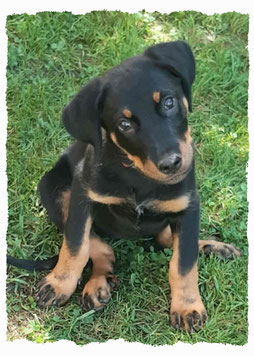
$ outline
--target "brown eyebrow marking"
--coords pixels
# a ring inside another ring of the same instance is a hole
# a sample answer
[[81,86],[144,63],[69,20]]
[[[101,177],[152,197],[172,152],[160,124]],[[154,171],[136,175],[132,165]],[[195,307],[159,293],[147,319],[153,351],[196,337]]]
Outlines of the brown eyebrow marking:
[[125,117],[130,119],[132,116],[132,114],[130,110],[126,109],[125,110],[124,108],[123,113],[125,116]]
[[153,93],[153,100],[157,103],[161,102],[160,101],[160,92],[157,91]]

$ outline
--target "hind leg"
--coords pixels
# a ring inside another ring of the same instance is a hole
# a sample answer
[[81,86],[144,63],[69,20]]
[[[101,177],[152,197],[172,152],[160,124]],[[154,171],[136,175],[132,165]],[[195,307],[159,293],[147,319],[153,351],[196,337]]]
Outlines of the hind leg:
[[115,260],[114,253],[111,247],[105,243],[101,241],[98,237],[90,237],[90,257],[93,263],[92,275],[89,280],[86,284],[83,290],[81,300],[83,309],[86,311],[91,309],[100,310],[107,304],[111,297],[111,293],[118,285],[118,281],[117,277],[113,273],[113,264]]
[[42,205],[46,208],[49,218],[55,224],[62,233],[64,229],[64,222],[66,221],[68,214],[68,208],[70,197],[70,189],[72,182],[72,174],[69,165],[67,154],[63,154],[60,158],[54,167],[42,177],[38,187],[40,194]]
[[232,245],[217,241],[213,240],[199,240],[199,251],[203,252],[205,255],[209,255],[213,253],[218,256],[227,259],[231,259],[235,257],[239,257],[241,255],[241,251],[239,249]]
[[42,204],[46,209],[49,217],[52,222],[55,223],[59,230],[63,233],[68,214],[68,209],[70,198],[70,193],[75,169],[85,156],[86,154],[86,149],[87,145],[76,140],[60,157],[53,168],[43,176],[38,186]]
[[89,240],[92,221],[90,214],[90,202],[84,189],[78,173],[72,178],[76,166],[79,165],[79,169],[86,169],[84,160],[82,160],[84,153],[85,146],[77,142],[72,145],[60,158],[53,169],[48,172],[42,179],[39,184],[39,188],[42,202],[46,209],[50,218],[64,234],[63,243],[59,254],[59,258],[57,263],[53,270],[40,283],[36,299],[40,306],[48,306],[56,304],[61,305],[65,303],[75,290],[83,269],[88,261],[89,257]]
[[159,234],[157,234],[156,239],[157,243],[163,248],[172,248],[173,244],[173,240],[172,233],[170,225],[166,226]]
[[[212,253],[222,258],[228,259],[232,259],[234,257],[239,257],[241,254],[241,250],[236,247],[230,244],[226,244],[226,243],[213,240],[199,240],[198,243],[199,247],[199,251],[204,253],[205,255],[209,255]],[[165,229],[160,232],[157,236],[157,241],[160,245],[161,247],[166,248],[164,247],[171,248],[172,246],[172,240],[173,242],[172,234],[170,226],[167,226]]]

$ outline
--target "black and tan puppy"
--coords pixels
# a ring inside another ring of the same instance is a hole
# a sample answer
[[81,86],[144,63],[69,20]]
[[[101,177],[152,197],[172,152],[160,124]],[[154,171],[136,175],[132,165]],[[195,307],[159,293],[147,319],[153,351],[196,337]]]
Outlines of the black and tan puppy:
[[[187,120],[188,111],[191,111],[191,88],[195,75],[195,61],[190,47],[182,41],[162,43],[149,48],[141,55],[128,59],[109,71],[103,76],[92,80],[80,90],[63,112],[63,123],[67,130],[76,140],[62,155],[54,167],[41,180],[39,187],[42,202],[46,209],[50,218],[65,235],[57,263],[55,259],[48,265],[40,263],[31,267],[55,267],[41,282],[37,296],[38,304],[42,306],[60,305],[66,302],[75,290],[83,270],[90,258],[93,263],[92,274],[82,293],[82,304],[85,309],[101,309],[111,297],[111,291],[117,284],[117,279],[113,273],[114,254],[112,248],[100,239],[104,236],[114,238],[142,238],[154,235],[163,247],[173,246],[173,256],[170,263],[169,274],[169,282],[171,290],[171,322],[174,327],[190,331],[194,328],[203,326],[207,318],[207,314],[199,293],[197,263],[199,248],[209,252],[213,251],[228,257],[239,255],[239,251],[232,246],[212,241],[198,241],[200,204],[195,182],[193,145]],[[17,261],[10,258],[9,262],[17,265]]]

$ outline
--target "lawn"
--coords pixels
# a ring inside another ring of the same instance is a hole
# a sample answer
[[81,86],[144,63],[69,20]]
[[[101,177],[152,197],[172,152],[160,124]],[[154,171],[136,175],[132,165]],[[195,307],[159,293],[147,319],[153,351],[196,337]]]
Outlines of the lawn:
[[173,251],[167,249],[157,252],[151,247],[145,250],[142,241],[131,241],[121,240],[112,242],[117,261],[115,269],[121,283],[107,307],[99,313],[90,312],[83,314],[79,306],[80,293],[89,274],[89,267],[85,270],[82,284],[64,307],[39,310],[34,300],[36,285],[45,273],[26,272],[9,266],[7,284],[8,340],[25,339],[41,343],[64,339],[71,340],[80,345],[120,338],[155,345],[173,344],[178,341],[194,343],[203,341],[213,343],[246,344],[248,335],[248,306],[247,295],[248,245],[246,227],[248,208],[247,201],[246,166],[248,159],[248,120],[247,113],[248,91],[248,52],[246,48],[249,16],[236,13],[217,14],[209,16],[196,12],[181,12],[166,14],[141,12],[134,14],[115,12],[94,12],[83,15],[44,12],[33,15],[10,15],[7,20],[8,49],[7,88],[8,121],[7,162],[9,208],[8,243],[8,253],[21,258],[44,258],[57,254],[63,238],[49,221],[40,203],[37,192],[37,185],[42,175],[51,168],[58,156],[72,140],[61,124],[61,112],[64,106],[83,84],[90,79],[101,74],[127,57],[138,54],[147,46],[163,41],[183,39],[191,45],[196,59],[197,69],[196,81],[193,87],[193,112],[188,116],[196,146],[196,174],[201,200],[201,238],[206,239],[211,236],[242,248],[243,254],[240,258],[225,262],[214,256],[199,258],[199,278],[201,294],[209,316],[208,324],[200,331],[191,335],[173,329],[169,322],[169,304],[168,265]]

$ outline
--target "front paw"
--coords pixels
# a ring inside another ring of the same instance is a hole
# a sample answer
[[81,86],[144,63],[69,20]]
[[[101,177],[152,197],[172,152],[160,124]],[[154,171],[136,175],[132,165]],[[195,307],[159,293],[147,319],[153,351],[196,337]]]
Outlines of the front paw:
[[35,300],[40,307],[46,307],[54,305],[62,305],[68,300],[75,290],[77,285],[77,280],[71,276],[67,275],[58,275],[52,272],[40,281],[38,288],[38,291],[36,295]]
[[181,329],[190,332],[197,331],[203,327],[207,320],[207,313],[203,304],[202,301],[196,302],[190,301],[184,304],[180,303],[173,303],[170,313],[171,315],[171,325],[177,330]]
[[110,273],[108,276],[101,275],[101,276],[92,277],[86,284],[82,293],[81,301],[83,310],[86,311],[93,309],[97,311],[102,309],[109,301],[111,298],[111,292],[118,287],[119,282],[116,276]]

